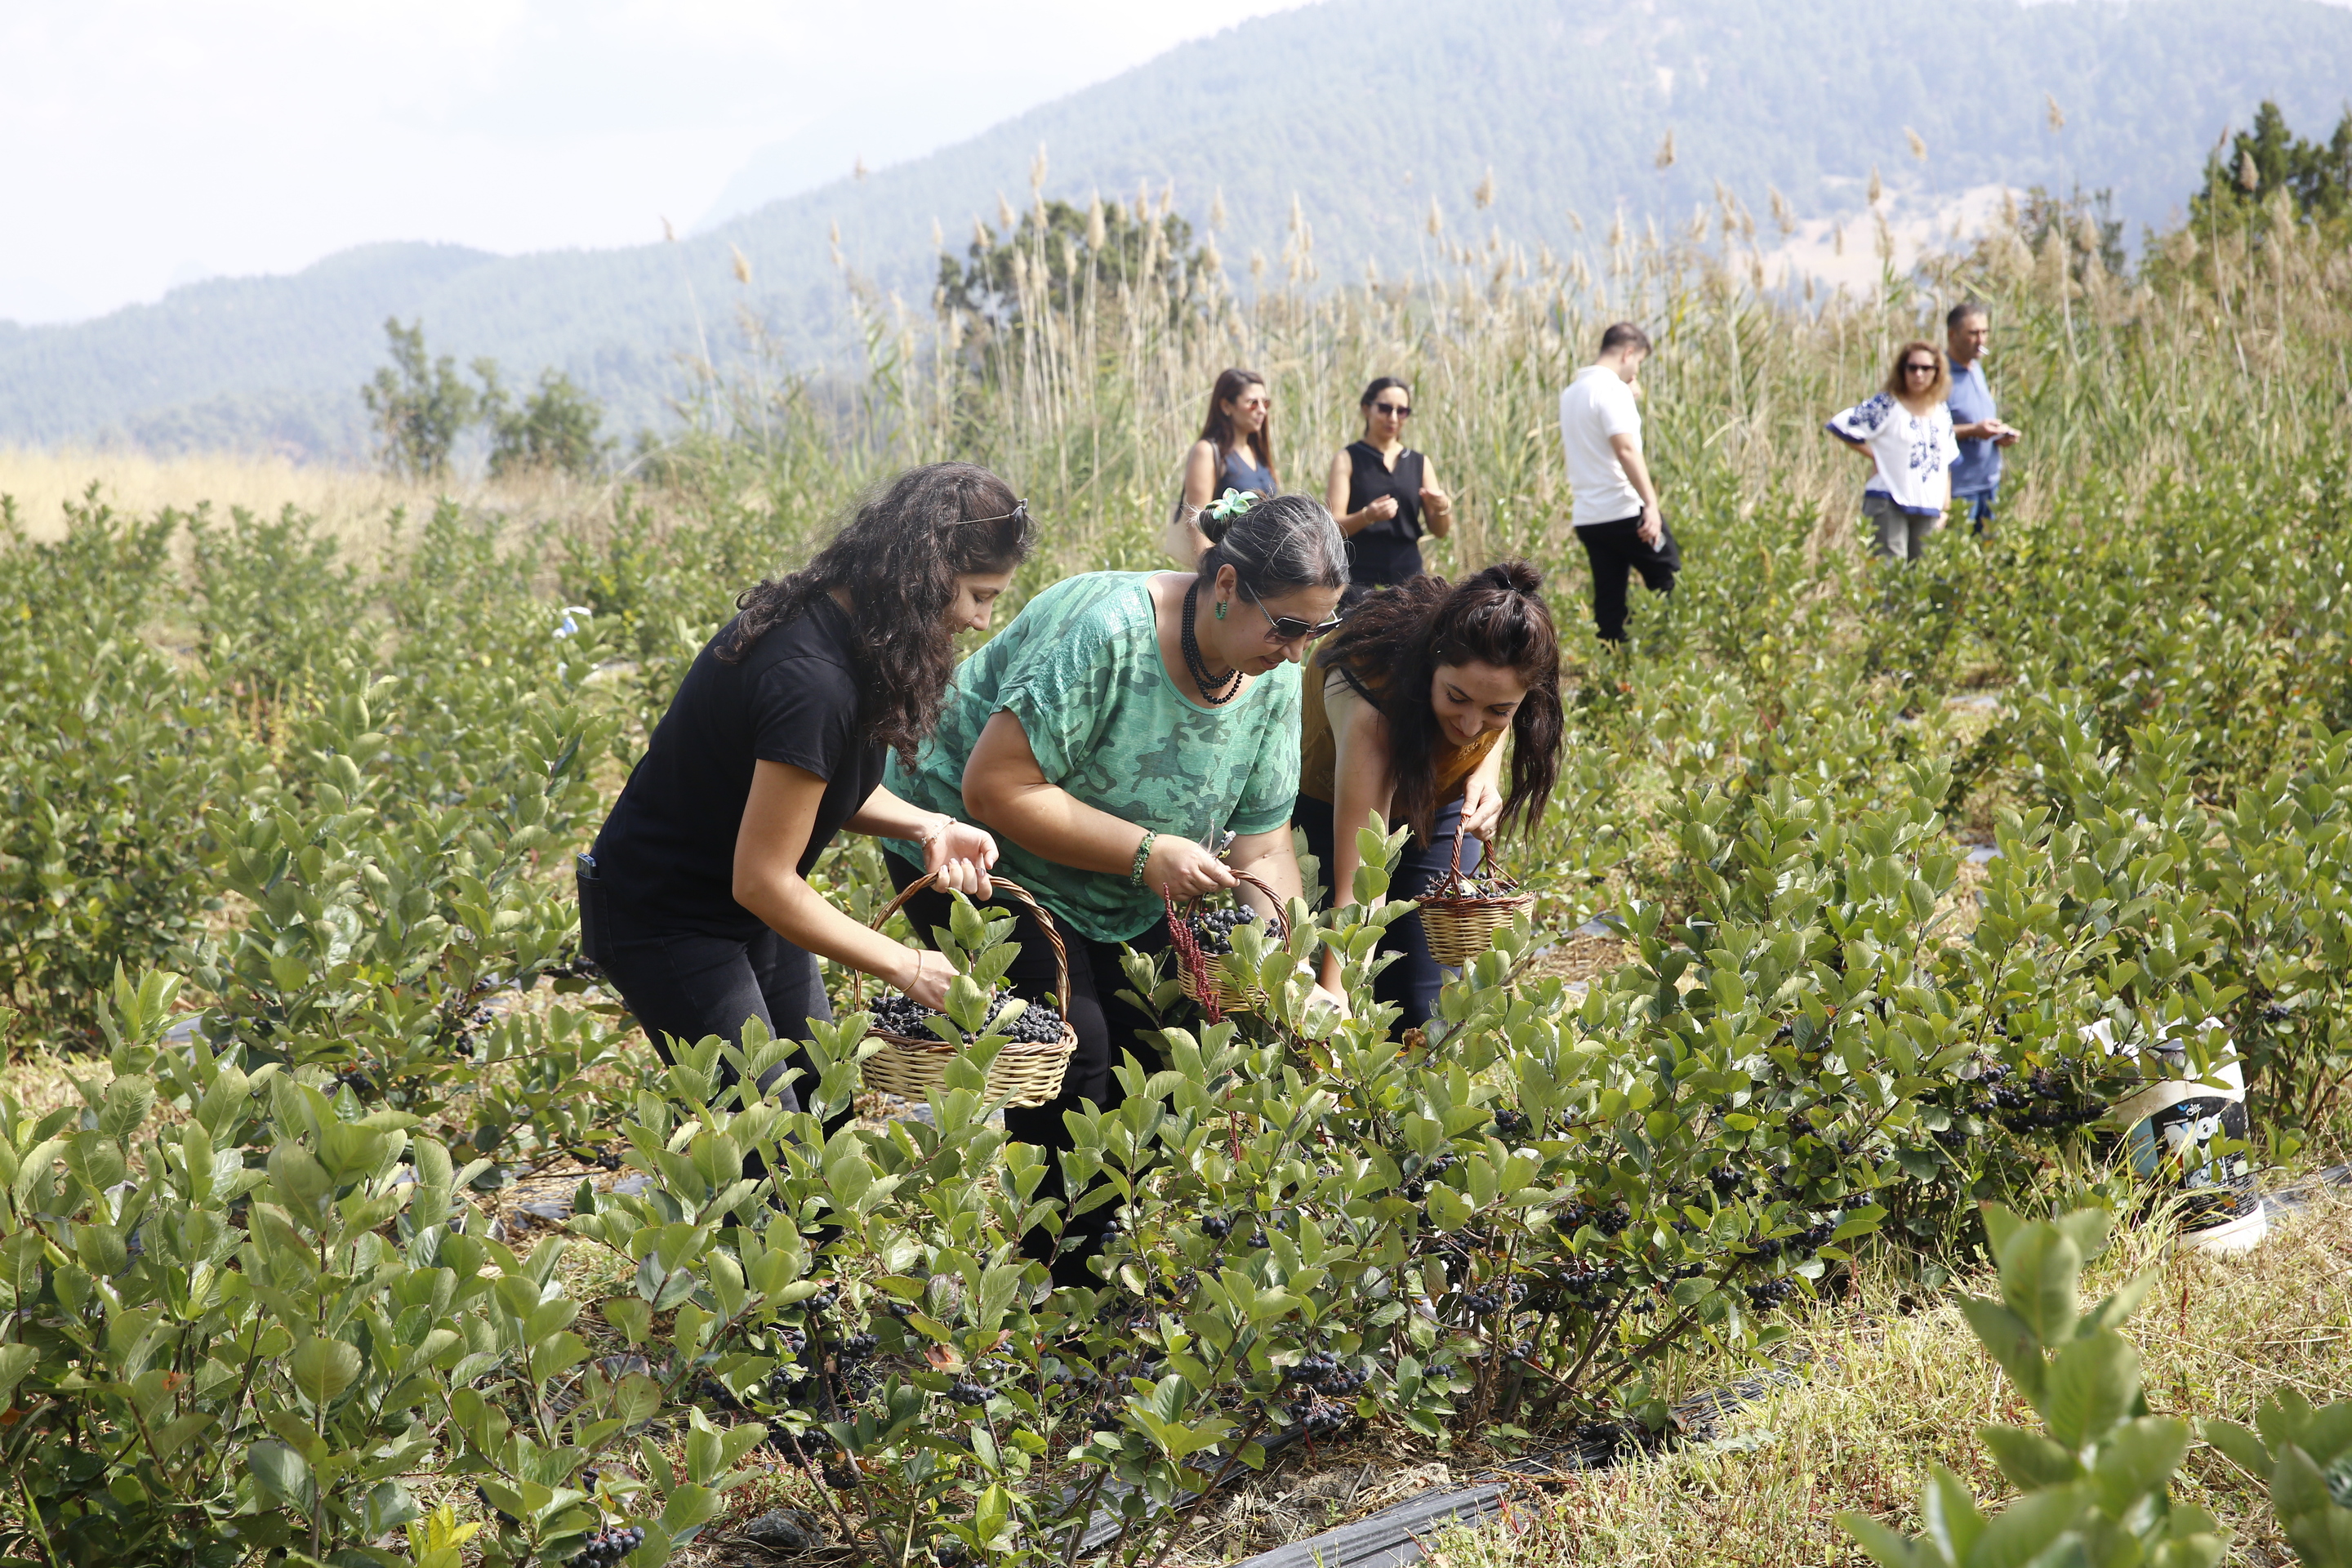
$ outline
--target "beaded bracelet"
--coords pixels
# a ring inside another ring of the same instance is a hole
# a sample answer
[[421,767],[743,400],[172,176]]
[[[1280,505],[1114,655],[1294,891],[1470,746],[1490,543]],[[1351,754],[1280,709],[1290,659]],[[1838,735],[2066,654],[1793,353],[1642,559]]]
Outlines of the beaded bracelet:
[[1157,836],[1153,831],[1147,830],[1138,847],[1130,873],[1130,885],[1140,886],[1148,859]]

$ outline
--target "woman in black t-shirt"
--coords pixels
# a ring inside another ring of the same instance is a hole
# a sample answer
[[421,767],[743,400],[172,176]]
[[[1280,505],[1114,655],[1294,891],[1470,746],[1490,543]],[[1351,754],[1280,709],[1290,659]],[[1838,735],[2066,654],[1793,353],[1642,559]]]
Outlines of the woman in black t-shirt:
[[[756,1017],[776,1037],[807,1040],[809,1018],[831,1019],[817,956],[869,973],[929,1007],[940,1006],[953,972],[939,954],[898,944],[827,903],[804,879],[840,828],[917,843],[948,886],[985,899],[997,850],[987,832],[900,800],[880,785],[885,758],[894,749],[909,761],[936,721],[954,663],[954,634],[984,627],[1032,538],[1025,506],[998,477],[972,464],[945,463],[908,469],[867,499],[805,569],[762,583],[741,595],[739,613],[698,655],[583,866],[583,942],[667,1060],[672,1037],[690,1042],[716,1034],[738,1045],[747,1019]],[[801,1103],[779,1068],[761,1084],[793,1110]]]
[[1423,573],[1419,540],[1424,532],[1447,538],[1453,524],[1453,506],[1424,454],[1405,447],[1402,437],[1412,411],[1411,388],[1395,377],[1382,376],[1370,383],[1359,402],[1364,419],[1363,436],[1335,457],[1328,479],[1328,506],[1349,542],[1350,585],[1345,603],[1350,605],[1374,588],[1394,585]]

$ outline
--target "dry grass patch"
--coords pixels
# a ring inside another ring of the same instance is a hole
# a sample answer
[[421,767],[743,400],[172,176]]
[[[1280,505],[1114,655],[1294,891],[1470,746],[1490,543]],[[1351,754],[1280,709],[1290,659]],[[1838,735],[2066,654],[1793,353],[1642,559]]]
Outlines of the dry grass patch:
[[[1833,1521],[1838,1510],[1861,1509],[1916,1532],[1918,1487],[1930,1460],[1949,1465],[1990,1508],[2010,1496],[1974,1431],[1986,1421],[2039,1425],[1973,1339],[1948,1296],[1929,1299],[1891,1279],[1864,1283],[1859,1305],[1828,1313],[1799,1342],[1812,1357],[1805,1376],[1731,1417],[1714,1444],[1609,1470],[1587,1472],[1517,1501],[1506,1520],[1446,1536],[1433,1555],[1445,1568],[1564,1568],[1570,1564],[1737,1564],[1755,1568],[1868,1561]],[[2352,1199],[2331,1192],[2273,1229],[2270,1241],[2248,1258],[2224,1260],[2176,1252],[2154,1231],[2126,1233],[2086,1278],[2086,1291],[2102,1294],[2143,1268],[2158,1269],[2160,1282],[2127,1331],[2145,1352],[2147,1397],[2157,1413],[2247,1420],[2262,1394],[2287,1383],[2317,1403],[2352,1395]],[[2261,1495],[2210,1448],[2194,1447],[2175,1494],[2212,1510],[2233,1532],[2231,1561],[2269,1568],[2292,1560]]]
[[403,507],[412,521],[427,517],[444,495],[471,508],[536,517],[607,510],[609,486],[548,474],[523,475],[494,483],[458,478],[438,485],[415,484],[367,469],[298,463],[278,455],[215,452],[163,457],[137,452],[0,447],[0,494],[14,498],[19,519],[37,541],[63,535],[68,505],[82,503],[94,484],[99,500],[121,513],[148,517],[167,507],[187,511],[205,502],[224,518],[235,508],[272,516],[289,505],[320,519],[329,531],[357,551],[378,548],[388,539],[387,518]]

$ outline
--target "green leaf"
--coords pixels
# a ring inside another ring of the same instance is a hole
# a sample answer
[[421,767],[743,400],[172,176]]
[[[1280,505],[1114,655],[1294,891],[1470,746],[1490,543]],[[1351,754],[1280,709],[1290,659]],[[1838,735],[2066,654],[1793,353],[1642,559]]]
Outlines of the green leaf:
[[2082,1255],[2074,1240],[2053,1226],[2041,1222],[2022,1227],[2014,1236],[2000,1260],[2003,1303],[2032,1331],[2041,1347],[2053,1349],[2073,1337],[2077,1315],[2076,1301]]
[[2115,1216],[2110,1209],[2094,1206],[2073,1211],[2065,1215],[2053,1217],[2049,1223],[2067,1237],[2074,1245],[2081,1259],[2087,1261],[2099,1256],[2105,1249]]
[[1985,1425],[1977,1429],[2005,1478],[2022,1491],[2068,1483],[2083,1478],[2084,1469],[2075,1455],[2038,1434],[2011,1426]]
[[2248,1475],[2267,1485],[2273,1473],[2273,1462],[2268,1449],[2254,1432],[2240,1424],[2218,1418],[2207,1418],[2200,1423],[2200,1436]]
[[1985,1226],[1991,1253],[1997,1260],[2000,1258],[2013,1237],[2026,1223],[2004,1205],[1988,1203],[1981,1206],[1980,1216]]
[[1964,1563],[1986,1526],[1986,1520],[1975,1505],[1971,1493],[1958,1477],[1941,1464],[1932,1464],[1929,1481],[1923,1490],[1922,1511],[1926,1538],[1936,1545],[1948,1563]]
[[2156,1281],[2156,1274],[2149,1272],[2136,1278],[2102,1300],[2085,1316],[2078,1329],[2078,1334],[2094,1332],[2101,1329],[2118,1329],[2138,1308]]
[[2043,1398],[2047,1365],[2031,1328],[2018,1316],[1996,1301],[1981,1298],[1962,1298],[1958,1304],[1981,1343],[2031,1402],[2040,1408]]
[[1438,1230],[1449,1232],[1460,1229],[1467,1224],[1475,1212],[1475,1206],[1468,1198],[1452,1187],[1435,1183],[1427,1189],[1426,1199],[1430,1220]]
[[2028,1493],[1990,1522],[1961,1568],[2025,1568],[2081,1517],[2089,1504],[2088,1493],[2078,1484]]
[[295,1387],[315,1406],[324,1405],[356,1381],[363,1363],[360,1351],[355,1346],[341,1340],[317,1335],[297,1345],[288,1365]]
[[307,1509],[310,1469],[300,1456],[283,1443],[267,1441],[251,1444],[247,1450],[247,1466],[255,1479],[276,1501],[286,1506]]
[[2169,1482],[2186,1453],[2189,1435],[2187,1422],[2179,1418],[2148,1416],[2125,1422],[2109,1436],[2092,1470],[2090,1480],[2099,1509],[2110,1518],[2121,1521],[2141,1498]]
[[1919,1550],[1911,1540],[1870,1516],[1852,1510],[1842,1510],[1835,1516],[1837,1521],[1881,1568],[1929,1568],[1935,1559]]
[[2067,1342],[2054,1359],[2050,1371],[2044,1413],[2053,1437],[2063,1446],[2077,1448],[2100,1438],[2126,1415],[2139,1392],[2140,1356],[2135,1345],[2112,1331]]

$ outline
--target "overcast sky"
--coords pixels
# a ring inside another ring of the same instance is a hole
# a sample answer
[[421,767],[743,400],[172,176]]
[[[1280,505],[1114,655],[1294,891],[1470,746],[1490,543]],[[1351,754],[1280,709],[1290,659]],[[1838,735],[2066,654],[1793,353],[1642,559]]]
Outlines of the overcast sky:
[[47,322],[89,317],[206,275],[290,271],[351,245],[383,239],[445,239],[503,252],[657,240],[666,216],[683,233],[706,217],[733,175],[761,148],[790,141],[810,167],[830,149],[873,150],[872,164],[929,150],[1133,66],[1174,45],[1300,0],[1194,0],[1166,7],[1118,0],[887,0],[858,5],[767,0],[0,0],[0,319]]

